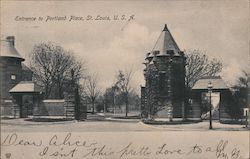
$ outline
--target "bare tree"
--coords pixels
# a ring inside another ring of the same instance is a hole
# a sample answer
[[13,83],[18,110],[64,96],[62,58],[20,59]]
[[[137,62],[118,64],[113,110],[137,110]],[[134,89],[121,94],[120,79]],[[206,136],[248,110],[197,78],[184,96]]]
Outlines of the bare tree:
[[97,75],[90,75],[92,76],[88,76],[86,80],[86,92],[87,96],[90,100],[92,105],[92,114],[94,114],[95,108],[95,103],[97,98],[100,93],[101,92],[99,87],[98,86],[98,80]]
[[35,81],[39,83],[40,85],[44,87],[45,93],[45,98],[53,97],[54,98],[63,98],[63,93],[66,86],[68,82],[71,78],[71,73],[70,73],[73,68],[74,72],[75,70],[74,79],[79,79],[81,78],[83,74],[84,66],[83,62],[79,61],[75,58],[71,52],[66,51],[60,46],[54,45],[54,44],[50,42],[48,43],[42,43],[34,46],[34,47],[31,54],[32,58],[30,65],[32,70],[34,74]]
[[222,68],[222,62],[216,59],[212,59],[210,60],[207,55],[203,52],[199,50],[193,50],[187,52],[186,66],[186,86],[190,88],[192,88],[196,81],[203,77],[210,76],[214,76],[221,72]]
[[250,84],[250,73],[246,72],[248,71],[242,70],[242,74],[238,79],[237,83],[239,84],[236,84],[240,87],[247,88],[249,88]]
[[106,107],[106,110],[110,110],[111,106],[112,107],[114,111],[115,107],[115,92],[116,90],[114,86],[106,88],[104,95]]
[[129,93],[130,93],[132,89],[130,85],[131,80],[132,76],[132,68],[131,70],[123,72],[124,71],[119,70],[118,72],[116,85],[120,90],[123,95],[124,95],[126,110],[125,115],[127,118],[128,114],[129,109],[128,111],[129,99]]
[[72,80],[72,77],[70,77],[70,71],[73,70],[74,70],[74,75],[73,79],[74,79],[77,85],[79,85],[78,81],[83,77],[83,71],[85,70],[84,66],[84,62],[80,61],[79,61],[73,56],[72,56],[73,54],[69,52],[67,52],[63,54],[59,54],[58,57],[60,60],[56,61],[57,65],[57,71],[55,72],[55,76],[56,75],[54,79],[56,87],[57,87],[57,92],[58,96],[60,99],[63,98],[63,90],[66,90],[69,86],[68,81]]
[[248,107],[249,105],[249,101],[250,79],[250,75],[246,70],[242,70],[242,73],[240,77],[238,77],[236,85],[232,87],[236,90],[232,93],[232,96],[229,96],[227,100],[230,101],[227,108],[227,112],[228,112],[232,119],[238,119],[242,118],[242,109]]

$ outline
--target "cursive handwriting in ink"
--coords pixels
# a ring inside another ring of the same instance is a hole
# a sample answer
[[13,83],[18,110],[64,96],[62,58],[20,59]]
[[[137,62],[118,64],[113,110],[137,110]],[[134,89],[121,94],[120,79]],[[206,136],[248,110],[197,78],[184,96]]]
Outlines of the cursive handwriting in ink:
[[240,158],[240,150],[236,148],[233,148],[231,151],[231,157],[229,153],[230,151],[230,149],[228,153],[228,149],[226,152],[226,149],[228,145],[228,141],[226,140],[220,140],[218,144],[217,144],[215,148],[214,148],[207,146],[208,147],[204,146],[201,146],[196,144],[196,145],[191,148],[191,152],[190,150],[187,154],[201,154],[206,152],[207,153],[212,152],[210,153],[215,153],[216,158],[219,159],[219,158],[222,159],[229,159],[229,156],[231,159],[235,159]]
[[175,150],[171,150],[167,149],[166,144],[164,144],[157,149],[160,149],[156,151],[156,155],[163,155],[172,154],[176,154],[181,155],[186,153],[184,152],[180,149],[179,148]]
[[62,157],[74,157],[75,154],[77,150],[77,148],[75,148],[71,150],[64,150],[62,146],[61,149],[56,151],[48,151],[50,150],[48,146],[46,146],[39,154],[40,156],[44,156],[48,155],[46,156]]
[[92,156],[92,157],[99,156],[110,156],[114,155],[114,150],[113,152],[111,148],[107,148],[107,147],[108,146],[104,145],[100,147],[95,147],[87,149],[87,151],[90,151],[84,155],[83,156],[83,157],[87,157]]
[[221,140],[217,146],[216,149],[216,157],[219,158],[223,158],[228,159],[228,156],[226,152],[225,154],[225,149],[228,144],[228,141]]
[[231,157],[232,159],[236,159],[240,157],[240,150],[237,150],[239,149],[234,148],[231,153]]
[[33,146],[40,147],[42,144],[42,140],[37,141],[33,141],[29,140],[21,139],[20,138],[16,133],[11,133],[13,134],[8,134],[1,144],[1,146]]
[[97,142],[89,143],[88,143],[85,141],[81,141],[77,140],[73,141],[71,139],[71,133],[68,133],[61,142],[60,140],[56,134],[52,136],[52,137],[49,141],[49,145],[52,146],[70,146],[85,147],[90,147],[97,144]]
[[132,148],[131,149],[132,143],[130,143],[125,147],[123,148],[119,151],[116,153],[120,154],[120,158],[122,158],[124,156],[147,156],[151,154],[150,150],[149,152],[149,147],[143,146],[138,149],[140,150],[136,150]]
[[[65,136],[54,134],[46,139],[31,139],[26,137],[28,136],[22,137],[17,133],[8,133],[1,141],[1,146],[6,146],[13,147],[17,146],[21,147],[28,148],[27,151],[31,150],[30,148],[34,149],[40,158],[49,158],[47,157],[67,159],[74,158],[114,158],[114,157],[122,159],[129,158],[151,158],[154,156],[163,157],[172,155],[172,157],[177,157],[183,155],[187,155],[198,156],[201,158],[206,155],[213,156],[213,158],[222,159],[237,159],[242,158],[242,151],[240,147],[232,146],[229,141],[224,139],[218,140],[212,142],[217,142],[214,146],[209,145],[200,143],[196,143],[193,145],[189,145],[185,147],[178,145],[170,145],[163,143],[155,147],[151,145],[144,144],[140,146],[132,142],[125,143],[122,147],[114,147],[114,145],[108,145],[105,143],[101,144],[97,142],[86,140],[82,140],[79,138],[77,138],[70,133],[63,134]],[[6,158],[12,158],[11,153],[7,152],[4,152]],[[169,147],[174,146],[174,148]]]
[[196,145],[192,147],[190,152],[188,154],[192,153],[197,154],[198,153],[199,154],[203,152],[202,150],[202,146],[198,146],[196,143]]

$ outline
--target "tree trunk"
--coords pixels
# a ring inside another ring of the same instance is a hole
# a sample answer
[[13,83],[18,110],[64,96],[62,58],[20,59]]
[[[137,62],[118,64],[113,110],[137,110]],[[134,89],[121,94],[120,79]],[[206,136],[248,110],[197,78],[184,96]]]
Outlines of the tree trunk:
[[115,113],[115,96],[113,94],[112,106],[113,104],[113,113]]
[[80,120],[80,99],[78,90],[78,86],[76,89],[75,87],[75,118],[76,120]]
[[95,110],[94,112],[95,108],[95,103],[94,102],[96,101],[92,100],[92,114],[94,114]]
[[45,99],[48,99],[48,85],[45,85]]
[[126,108],[125,113],[126,111],[125,116],[126,118],[128,115],[128,95],[126,95],[126,99],[125,103],[126,107],[125,110]]
[[48,99],[50,95],[51,89],[52,88],[48,85],[50,84],[45,84],[45,99]]
[[63,95],[63,86],[59,81],[58,86],[58,91],[59,99],[63,99],[64,98]]

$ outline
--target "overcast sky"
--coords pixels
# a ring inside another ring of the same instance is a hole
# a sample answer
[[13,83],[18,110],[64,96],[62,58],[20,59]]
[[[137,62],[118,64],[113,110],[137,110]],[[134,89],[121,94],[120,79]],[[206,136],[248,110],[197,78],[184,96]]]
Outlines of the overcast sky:
[[[40,1],[36,2],[28,1],[1,1],[1,38],[13,34],[16,38],[16,47],[22,56],[27,58],[33,47],[36,43],[51,41],[62,46],[67,50],[71,50],[75,52],[76,56],[85,60],[89,72],[98,74],[100,78],[100,86],[103,88],[110,86],[115,80],[115,74],[118,69],[128,69],[133,68],[134,72],[133,81],[133,85],[139,90],[141,84],[144,85],[143,68],[142,63],[147,52],[151,51],[161,31],[166,23],[181,50],[196,49],[205,50],[209,57],[215,57],[223,61],[224,67],[221,74],[224,80],[229,83],[234,83],[237,76],[240,75],[242,69],[246,69],[249,61],[249,33],[249,4],[248,0],[230,1],[172,1],[168,1],[118,1],[120,2],[110,1]],[[85,17],[89,15],[96,17],[97,15],[106,16],[110,16],[110,21],[70,21],[55,21],[45,22],[46,16],[67,16],[67,19],[72,15]],[[129,22],[120,20],[116,21],[112,20],[114,15],[125,15],[128,17],[134,14],[134,19]],[[44,17],[43,21],[19,21],[15,20],[16,16],[23,17]]]

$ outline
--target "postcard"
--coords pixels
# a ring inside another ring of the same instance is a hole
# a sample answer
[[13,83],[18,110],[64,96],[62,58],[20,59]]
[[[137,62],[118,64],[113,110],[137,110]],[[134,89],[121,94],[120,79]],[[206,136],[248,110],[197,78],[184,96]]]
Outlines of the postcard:
[[194,0],[164,1],[142,0],[133,1],[125,0],[118,1],[106,0],[91,1],[79,0],[72,1],[66,0],[30,1],[20,0],[2,0],[1,5],[0,17],[1,23],[0,77],[1,127],[1,159],[167,159],[250,159],[249,118],[249,88],[250,84],[249,59],[249,1],[245,0],[231,1],[226,0],[216,1]]

